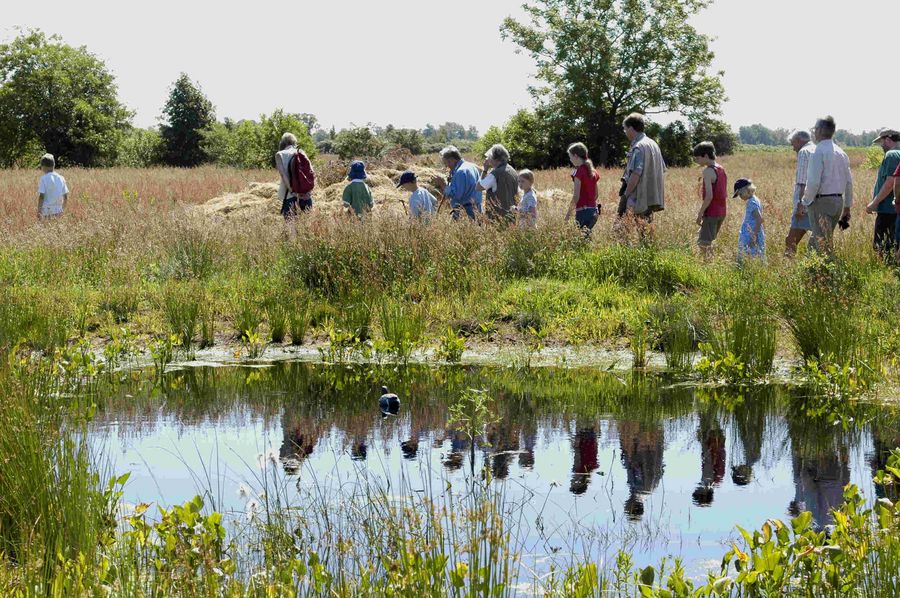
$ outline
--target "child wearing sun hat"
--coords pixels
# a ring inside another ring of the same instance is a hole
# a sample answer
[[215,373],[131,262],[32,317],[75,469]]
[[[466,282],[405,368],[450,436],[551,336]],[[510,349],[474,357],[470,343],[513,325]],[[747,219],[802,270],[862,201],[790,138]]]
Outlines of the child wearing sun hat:
[[349,182],[344,190],[342,199],[344,207],[354,212],[357,217],[361,218],[372,209],[374,204],[371,191],[366,183],[367,175],[365,168],[365,164],[361,161],[355,161],[351,163],[348,174],[348,178]]
[[741,263],[745,257],[749,257],[761,259],[765,259],[765,236],[763,226],[762,206],[756,195],[756,187],[750,179],[740,178],[735,182],[733,198],[741,197],[746,203],[745,214],[740,230],[738,253],[738,262]]

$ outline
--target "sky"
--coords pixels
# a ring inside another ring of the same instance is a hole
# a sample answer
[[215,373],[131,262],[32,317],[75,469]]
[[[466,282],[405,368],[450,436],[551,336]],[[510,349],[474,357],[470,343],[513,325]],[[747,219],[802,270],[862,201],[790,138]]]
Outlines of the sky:
[[[140,126],[156,125],[170,86],[182,71],[198,82],[215,106],[218,118],[254,118],[277,108],[315,114],[323,125],[342,127],[369,123],[419,128],[448,121],[476,126],[481,132],[534,102],[527,91],[534,69],[530,59],[500,37],[499,26],[506,15],[521,16],[521,0],[377,0],[292,0],[285,2],[232,3],[209,0],[130,2],[103,0],[42,0],[39,12],[33,3],[3,0],[0,40],[16,36],[16,27],[36,28],[59,35],[70,45],[83,45],[106,62],[117,78],[121,100],[136,113],[134,123]],[[760,122],[771,127],[809,127],[819,114],[832,113],[839,127],[857,131],[889,126],[900,129],[900,82],[895,51],[900,11],[899,0],[718,0],[692,20],[698,30],[713,37],[714,71],[723,70],[728,101],[723,106],[724,119],[734,127]]]

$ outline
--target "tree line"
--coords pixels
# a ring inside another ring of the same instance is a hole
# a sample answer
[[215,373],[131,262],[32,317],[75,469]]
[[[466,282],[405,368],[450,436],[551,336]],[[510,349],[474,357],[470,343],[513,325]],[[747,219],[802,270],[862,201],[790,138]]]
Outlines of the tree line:
[[[750,145],[777,146],[789,146],[788,137],[793,131],[783,128],[772,129],[760,124],[739,127],[738,139],[741,144]],[[860,133],[855,133],[839,128],[835,133],[834,140],[845,147],[870,147],[873,139],[878,135],[878,130],[864,131]]]

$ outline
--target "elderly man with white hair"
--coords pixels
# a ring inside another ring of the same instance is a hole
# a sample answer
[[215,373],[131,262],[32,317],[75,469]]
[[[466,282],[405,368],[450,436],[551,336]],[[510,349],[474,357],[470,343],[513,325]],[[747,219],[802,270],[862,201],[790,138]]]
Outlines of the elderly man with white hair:
[[485,214],[490,220],[498,222],[512,222],[513,209],[517,202],[518,188],[518,174],[509,164],[510,156],[508,150],[501,144],[494,144],[485,154],[484,170],[481,179],[478,184],[478,189],[487,192],[487,199],[485,207]]
[[793,208],[790,228],[785,241],[785,257],[793,257],[796,253],[798,245],[805,235],[811,229],[808,211],[802,202],[807,183],[808,169],[810,158],[815,151],[816,147],[812,141],[810,133],[805,130],[796,130],[787,138],[797,156],[795,184],[793,191]]

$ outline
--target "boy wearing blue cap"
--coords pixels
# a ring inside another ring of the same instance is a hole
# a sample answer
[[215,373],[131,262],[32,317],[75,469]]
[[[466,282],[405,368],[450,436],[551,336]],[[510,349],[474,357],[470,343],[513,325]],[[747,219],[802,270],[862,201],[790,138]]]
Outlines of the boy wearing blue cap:
[[361,218],[372,209],[374,204],[371,192],[366,183],[367,175],[365,171],[365,164],[361,161],[355,161],[351,163],[348,175],[349,184],[345,187],[343,194],[343,204],[348,210],[352,209],[356,216]]
[[738,263],[742,262],[744,257],[765,258],[765,237],[763,227],[762,205],[755,194],[757,189],[751,180],[744,178],[740,178],[735,182],[733,198],[740,197],[747,202],[744,219],[740,229],[738,255]]
[[411,171],[406,171],[401,174],[397,187],[402,189],[411,193],[408,203],[410,220],[414,222],[420,220],[426,222],[436,213],[436,198],[426,189],[419,186],[417,180],[415,173]]

